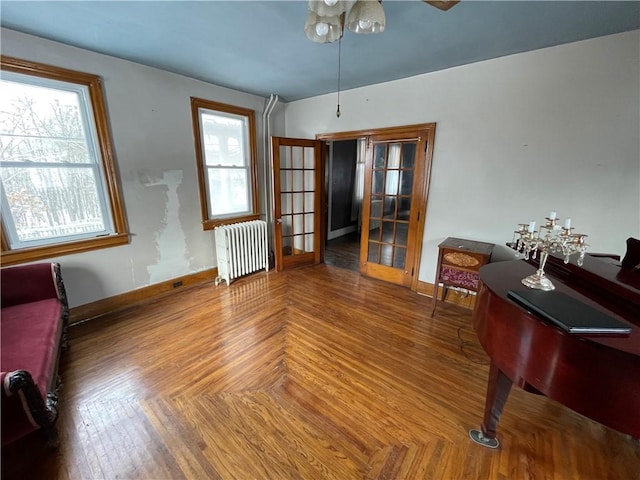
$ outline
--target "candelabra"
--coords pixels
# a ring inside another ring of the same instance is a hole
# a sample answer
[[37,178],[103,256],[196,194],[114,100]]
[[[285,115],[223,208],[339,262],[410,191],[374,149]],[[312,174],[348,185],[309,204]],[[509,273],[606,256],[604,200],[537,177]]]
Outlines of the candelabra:
[[535,273],[521,280],[528,287],[548,291],[556,289],[553,283],[545,276],[544,269],[549,253],[561,253],[564,257],[564,264],[568,263],[571,255],[579,254],[577,265],[582,266],[587,247],[585,234],[572,233],[571,218],[566,219],[562,227],[558,224],[559,220],[555,211],[552,211],[544,224],[536,232],[534,220],[528,224],[519,224],[518,229],[514,231],[513,243],[519,256],[524,256],[525,260],[534,259],[540,254],[539,267]]

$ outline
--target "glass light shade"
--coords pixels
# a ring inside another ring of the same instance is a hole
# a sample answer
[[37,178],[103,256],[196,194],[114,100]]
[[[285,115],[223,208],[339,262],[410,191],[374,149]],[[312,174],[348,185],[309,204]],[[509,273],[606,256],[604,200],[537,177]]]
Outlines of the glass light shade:
[[331,0],[309,0],[308,4],[311,11],[316,13],[321,16],[325,17],[332,16],[338,16],[347,11],[354,4],[354,0],[339,0],[335,1]]
[[339,16],[321,17],[314,12],[310,11],[306,20],[304,30],[307,37],[314,42],[319,43],[328,43],[333,42],[341,38],[342,34],[342,28],[340,18]]
[[318,22],[315,27],[317,35],[322,37],[327,35],[329,31],[329,25],[326,23],[322,22]]
[[384,11],[381,4],[377,1],[373,0],[357,0],[349,12],[347,19],[347,27],[355,33],[380,33],[384,31],[386,19]]

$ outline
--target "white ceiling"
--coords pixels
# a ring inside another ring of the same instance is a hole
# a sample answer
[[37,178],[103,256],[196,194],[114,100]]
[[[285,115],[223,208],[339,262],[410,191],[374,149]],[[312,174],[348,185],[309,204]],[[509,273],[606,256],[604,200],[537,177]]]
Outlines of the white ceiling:
[[[305,37],[303,29],[307,11],[307,1],[31,1],[1,0],[0,5],[0,24],[4,27],[174,72],[261,96],[277,93],[285,102],[337,91],[338,44],[314,44]],[[383,5],[387,19],[385,32],[377,35],[358,35],[347,31],[342,41],[341,86],[343,90],[448,68],[497,57],[640,28],[640,2],[636,1],[542,1],[496,1],[492,2],[464,0],[445,13],[420,1],[384,0]]]

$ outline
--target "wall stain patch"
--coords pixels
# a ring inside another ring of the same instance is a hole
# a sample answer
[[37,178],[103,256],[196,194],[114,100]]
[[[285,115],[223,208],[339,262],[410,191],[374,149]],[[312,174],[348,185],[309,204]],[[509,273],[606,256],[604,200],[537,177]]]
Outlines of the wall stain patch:
[[189,264],[186,239],[179,217],[180,204],[177,191],[183,180],[183,173],[181,169],[164,172],[162,179],[152,183],[146,183],[145,186],[149,187],[164,186],[166,190],[166,198],[165,213],[161,228],[156,234],[156,246],[158,263],[147,267],[149,275],[150,284],[154,284],[189,273],[186,269]]

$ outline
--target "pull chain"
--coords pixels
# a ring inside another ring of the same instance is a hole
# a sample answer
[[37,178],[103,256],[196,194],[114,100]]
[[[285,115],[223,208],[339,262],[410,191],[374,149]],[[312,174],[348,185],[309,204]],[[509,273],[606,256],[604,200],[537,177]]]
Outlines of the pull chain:
[[339,118],[341,114],[340,109],[340,89],[341,67],[341,37],[339,40],[339,44],[338,67],[337,98],[337,107],[336,114],[337,118]]

